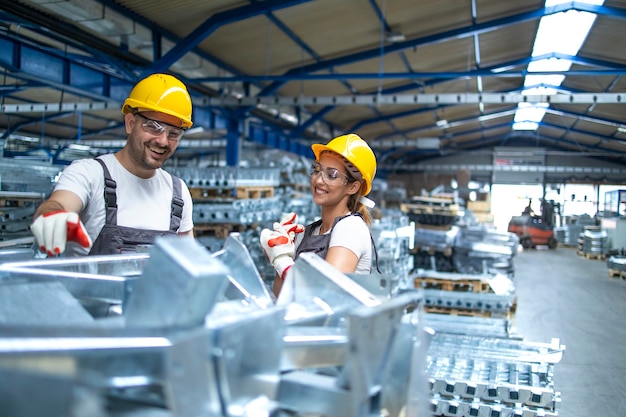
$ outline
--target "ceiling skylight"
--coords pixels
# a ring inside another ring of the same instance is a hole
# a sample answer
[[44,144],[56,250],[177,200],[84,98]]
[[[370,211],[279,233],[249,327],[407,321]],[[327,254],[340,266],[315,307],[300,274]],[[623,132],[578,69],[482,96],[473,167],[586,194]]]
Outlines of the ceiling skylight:
[[[532,56],[536,56],[553,53],[558,53],[576,56],[595,20],[596,14],[571,10],[566,12],[545,16],[541,18],[533,49]],[[547,104],[539,104],[519,103],[515,116],[513,130],[536,130],[546,111]],[[525,79],[523,93],[536,95],[547,94],[554,94],[564,79],[564,75],[527,75]],[[571,61],[563,59],[551,58],[532,62],[528,66],[528,72],[567,71],[571,65]],[[546,0],[545,6],[549,7],[568,2],[570,0]],[[605,0],[582,0],[580,2],[599,6],[603,4]]]

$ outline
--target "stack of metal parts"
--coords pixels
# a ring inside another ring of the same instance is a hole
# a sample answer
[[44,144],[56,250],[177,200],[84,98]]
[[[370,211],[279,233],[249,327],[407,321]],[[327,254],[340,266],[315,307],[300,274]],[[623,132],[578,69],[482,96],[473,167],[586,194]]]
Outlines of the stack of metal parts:
[[280,218],[282,212],[278,197],[265,198],[243,199],[216,201],[209,203],[201,203],[195,202],[193,209],[193,219],[195,224],[231,224],[248,225],[263,222],[272,221]]
[[258,274],[244,244],[233,234],[226,242],[223,249],[212,254],[192,239],[161,238],[144,254],[49,259],[7,263],[0,266],[0,415],[47,416],[87,415],[96,417],[169,416],[312,416],[427,415],[428,395],[424,369],[428,340],[419,326],[421,297],[417,291],[388,299],[377,297],[315,255],[303,254],[292,268],[281,296],[275,301]]
[[579,236],[583,231],[586,226],[596,226],[596,220],[588,215],[582,215],[580,216],[569,216],[565,218],[566,225],[554,227],[555,237],[560,244],[572,247],[577,247]]
[[624,279],[626,279],[626,255],[622,254],[620,255],[616,255],[610,256],[607,260],[607,266],[609,274],[609,277],[613,278],[614,277]]
[[[389,296],[395,295],[400,287],[405,287],[408,282],[410,273],[414,268],[413,257],[410,252],[414,245],[414,225],[410,223],[407,216],[401,213],[394,213],[390,211],[385,214],[381,219],[374,222],[371,227],[372,236],[376,245],[376,249],[378,257],[378,265],[381,273],[389,282]],[[375,254],[373,254],[373,260],[375,260]]]
[[280,182],[280,170],[276,168],[249,168],[227,167],[210,167],[206,168],[188,167],[180,168],[172,167],[168,167],[168,171],[184,180],[188,187],[193,188],[218,189],[229,189],[246,186],[277,186]]
[[556,340],[549,344],[498,338],[447,334],[441,333],[434,336],[429,347],[427,371],[430,376],[430,384],[432,396],[431,409],[436,416],[489,416],[514,417],[557,416],[561,396],[555,389],[553,380],[554,366],[561,360],[565,347]]
[[425,310],[431,312],[478,317],[512,319],[516,308],[516,298],[515,287],[510,279],[504,275],[468,275],[456,273],[443,273],[435,271],[420,271],[411,275],[415,288],[422,288]]
[[57,179],[64,167],[59,165],[52,165],[48,163],[33,161],[26,162],[16,159],[5,159],[0,157],[0,174],[1,190],[9,192],[24,192],[48,195],[50,194]]
[[412,252],[414,257],[414,267],[420,269],[433,269],[433,270],[450,272],[454,271],[454,266],[452,258],[453,248],[459,229],[457,226],[448,226],[440,228],[436,228],[420,225],[416,225],[415,230],[415,246]]
[[579,235],[578,242],[578,250],[581,254],[595,256],[605,256],[611,249],[608,234],[605,230],[601,230],[595,227],[592,229],[586,229]]
[[8,202],[15,198],[27,199],[32,195],[32,200],[20,206],[3,206],[0,211],[0,240],[5,241],[27,237],[32,235],[30,231],[29,227],[32,222],[36,208],[35,201],[41,201],[42,195],[35,193],[26,193],[0,192],[0,200],[6,198]]
[[510,277],[514,277],[514,259],[519,243],[519,239],[514,233],[503,233],[481,226],[461,228],[456,237],[453,258],[456,272],[472,274],[477,274],[490,273],[495,274],[499,273],[504,274]]
[[186,168],[169,168],[170,172],[182,178],[191,190],[206,193],[207,197],[201,199],[207,201],[194,201],[193,218],[195,224],[202,225],[228,224],[247,225],[273,220],[280,217],[281,207],[278,197],[274,196],[273,192],[266,197],[245,196],[249,198],[240,198],[234,199],[236,189],[243,188],[265,187],[273,191],[273,188],[280,184],[280,170],[275,168],[245,168],[230,167],[196,168],[184,167]]

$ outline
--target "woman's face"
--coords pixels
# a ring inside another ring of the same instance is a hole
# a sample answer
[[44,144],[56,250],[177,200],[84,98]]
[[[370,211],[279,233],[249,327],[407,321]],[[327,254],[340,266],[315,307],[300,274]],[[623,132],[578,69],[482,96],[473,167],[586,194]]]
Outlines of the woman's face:
[[327,205],[336,205],[342,202],[347,206],[347,202],[350,195],[355,193],[359,188],[359,183],[351,180],[341,157],[330,153],[325,152],[321,154],[315,166],[314,172],[311,178],[311,190],[314,203],[321,206]]

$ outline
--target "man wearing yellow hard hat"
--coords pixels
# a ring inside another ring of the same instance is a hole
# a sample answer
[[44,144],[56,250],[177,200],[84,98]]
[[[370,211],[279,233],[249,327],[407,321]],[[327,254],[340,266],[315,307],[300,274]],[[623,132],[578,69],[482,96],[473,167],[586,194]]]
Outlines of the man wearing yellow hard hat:
[[153,74],[141,80],[134,86],[122,107],[127,138],[125,145],[120,151],[95,158],[77,160],[65,168],[49,198],[40,205],[35,214],[31,230],[40,249],[51,256],[66,252],[68,256],[112,254],[136,251],[139,245],[150,245],[158,236],[171,235],[193,236],[192,199],[185,182],[161,169],[164,162],[173,155],[183,134],[192,124],[192,101],[186,86],[176,77],[166,74]]
[[274,224],[273,230],[265,229],[261,232],[260,240],[265,253],[277,272],[273,288],[275,295],[279,293],[287,272],[294,263],[294,259],[303,252],[314,252],[344,273],[360,273],[367,274],[371,273],[373,240],[369,228],[371,221],[369,209],[373,207],[373,202],[365,197],[370,192],[376,171],[376,159],[372,150],[366,142],[356,134],[348,134],[334,138],[327,145],[319,144],[312,145],[316,160],[310,170],[313,202],[321,207],[321,219],[305,227],[297,223],[295,213],[287,214],[281,221]]

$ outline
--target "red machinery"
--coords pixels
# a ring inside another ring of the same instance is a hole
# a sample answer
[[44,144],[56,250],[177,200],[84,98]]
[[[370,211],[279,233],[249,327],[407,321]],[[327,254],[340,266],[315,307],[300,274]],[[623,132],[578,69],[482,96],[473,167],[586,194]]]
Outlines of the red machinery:
[[510,221],[508,227],[508,231],[515,234],[519,237],[521,245],[525,248],[533,248],[539,245],[546,245],[551,249],[557,248],[558,242],[554,236],[553,224],[554,226],[554,207],[553,203],[541,198],[541,216],[537,216],[533,215],[531,207],[531,200],[521,216],[514,216]]
[[538,245],[546,245],[551,249],[557,248],[558,242],[554,236],[553,226],[549,223],[543,222],[541,217],[538,217],[529,215],[513,216],[508,225],[508,232],[516,234],[519,238],[521,243],[524,248],[532,248]]

